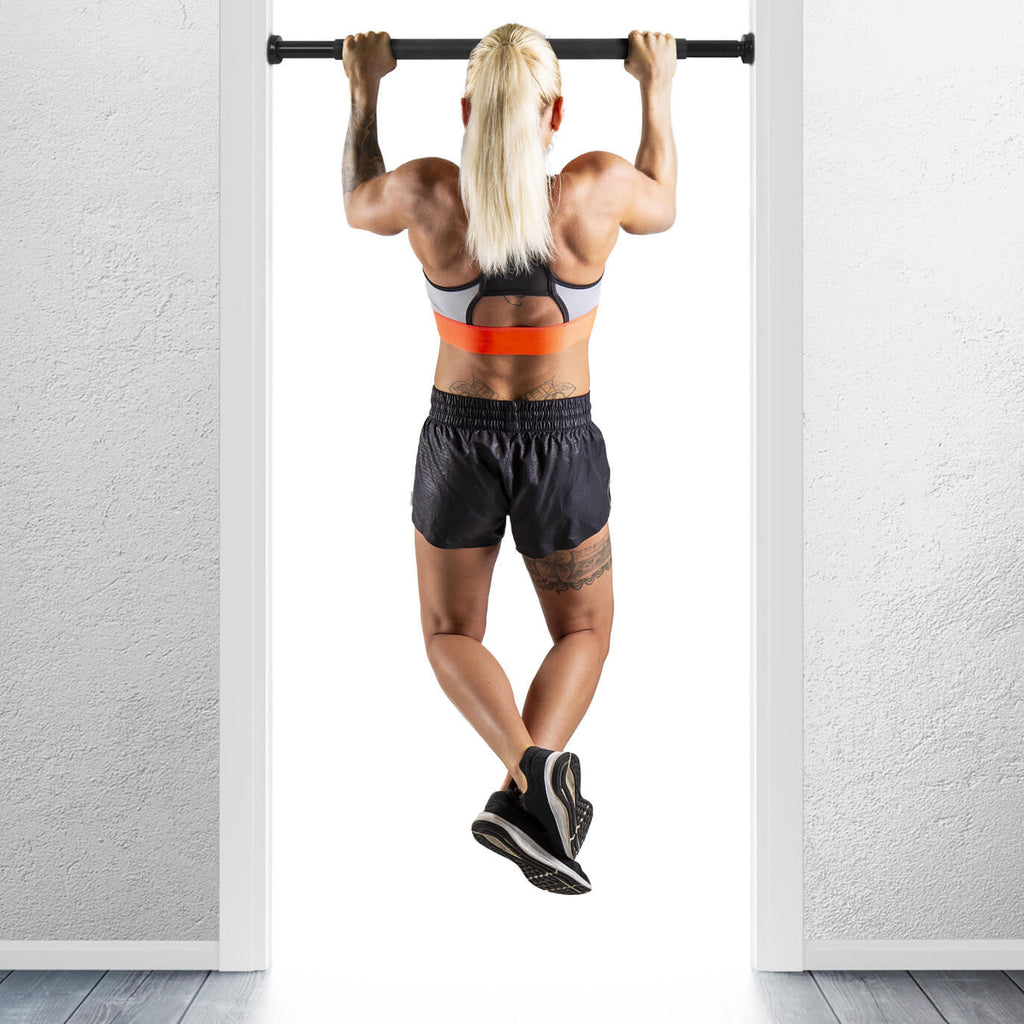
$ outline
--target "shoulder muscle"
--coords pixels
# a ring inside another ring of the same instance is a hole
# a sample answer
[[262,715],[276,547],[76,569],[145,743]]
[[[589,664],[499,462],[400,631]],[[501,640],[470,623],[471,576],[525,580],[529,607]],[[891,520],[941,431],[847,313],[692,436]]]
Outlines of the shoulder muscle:
[[423,215],[425,206],[433,200],[439,184],[458,171],[457,165],[443,158],[427,157],[410,160],[383,174],[361,183],[345,197],[345,209],[348,222],[351,226],[384,235],[396,234],[416,224]]
[[564,173],[568,173],[590,185],[593,199],[607,215],[614,217],[618,225],[628,233],[639,234],[655,233],[666,230],[673,223],[675,215],[675,200],[673,190],[653,179],[623,157],[607,151],[590,151],[577,157],[565,166]]

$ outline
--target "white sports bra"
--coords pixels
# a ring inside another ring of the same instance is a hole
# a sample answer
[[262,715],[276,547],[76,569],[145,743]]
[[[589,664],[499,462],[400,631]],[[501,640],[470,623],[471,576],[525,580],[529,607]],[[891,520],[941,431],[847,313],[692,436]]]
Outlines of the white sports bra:
[[483,273],[468,283],[457,286],[442,286],[432,283],[423,271],[428,295],[434,312],[455,321],[471,325],[473,310],[482,298],[493,295],[528,295],[547,296],[553,299],[561,311],[565,323],[592,311],[598,304],[603,275],[591,284],[581,285],[566,282],[555,276],[546,263],[541,263],[530,273],[489,277]]

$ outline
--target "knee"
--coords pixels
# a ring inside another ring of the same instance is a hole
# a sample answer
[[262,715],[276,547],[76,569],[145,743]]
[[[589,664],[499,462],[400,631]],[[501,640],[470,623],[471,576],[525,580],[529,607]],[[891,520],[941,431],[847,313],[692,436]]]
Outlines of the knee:
[[601,624],[571,629],[565,631],[555,637],[556,642],[573,635],[582,635],[590,637],[599,656],[602,665],[607,658],[610,648],[611,626],[610,622]]
[[424,642],[427,655],[432,660],[440,647],[449,644],[453,637],[468,639],[482,644],[484,629],[481,625],[471,623],[449,622],[434,622],[429,624],[424,624],[423,631]]

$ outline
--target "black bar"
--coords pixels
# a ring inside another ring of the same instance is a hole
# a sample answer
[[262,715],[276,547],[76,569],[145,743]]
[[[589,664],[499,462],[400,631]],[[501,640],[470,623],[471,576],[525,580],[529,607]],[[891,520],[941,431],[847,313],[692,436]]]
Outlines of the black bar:
[[[394,39],[390,41],[395,60],[467,59],[479,40],[470,39]],[[548,39],[558,59],[627,59],[629,49],[629,39],[582,38],[578,39]],[[749,32],[739,40],[715,40],[707,41],[676,39],[677,59],[705,57],[740,58],[744,64],[752,64],[754,59],[754,36]],[[280,36],[272,35],[268,39],[267,58],[270,64],[279,64],[286,58],[317,58],[342,59],[343,40],[323,41],[284,41]]]

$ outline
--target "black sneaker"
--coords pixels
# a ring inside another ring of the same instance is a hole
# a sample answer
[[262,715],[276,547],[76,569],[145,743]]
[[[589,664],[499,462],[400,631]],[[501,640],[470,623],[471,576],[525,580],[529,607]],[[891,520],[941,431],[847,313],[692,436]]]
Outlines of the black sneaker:
[[[578,789],[579,783],[579,767],[578,762],[574,779],[576,787],[576,800],[578,823],[575,846],[577,855],[581,848],[589,830],[593,812],[592,803],[579,795]],[[522,793],[514,779],[510,779],[506,792],[512,793],[521,804]]]
[[580,864],[552,850],[540,823],[521,807],[515,795],[507,789],[493,792],[483,810],[473,821],[471,828],[474,837],[481,845],[515,862],[530,883],[545,891],[563,894],[583,894],[591,891],[590,883]]
[[577,855],[589,829],[593,813],[592,804],[580,795],[580,759],[573,753],[531,746],[522,755],[519,766],[527,778],[527,792],[521,793],[513,780],[521,806],[540,821],[556,850],[561,850],[566,857],[573,858]]

